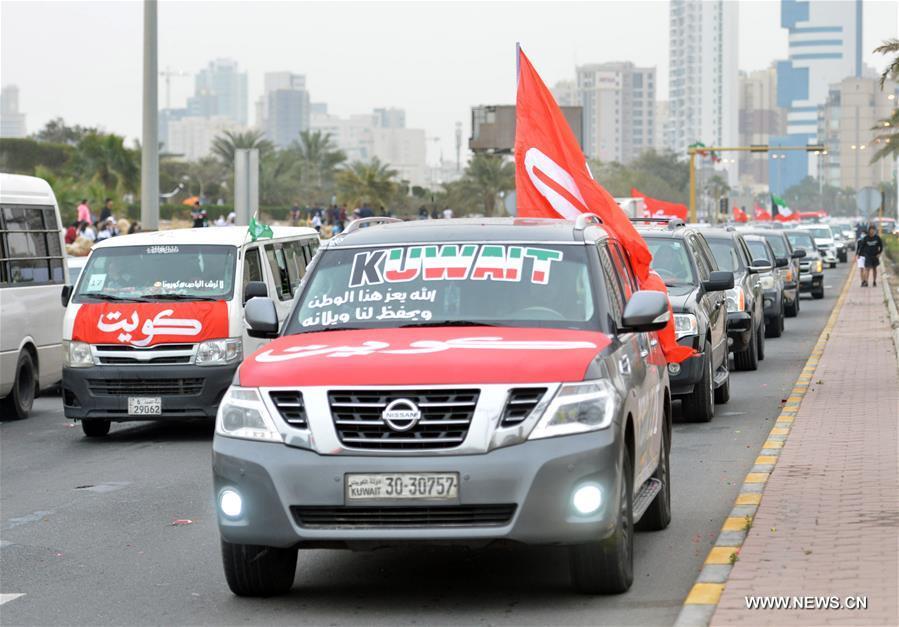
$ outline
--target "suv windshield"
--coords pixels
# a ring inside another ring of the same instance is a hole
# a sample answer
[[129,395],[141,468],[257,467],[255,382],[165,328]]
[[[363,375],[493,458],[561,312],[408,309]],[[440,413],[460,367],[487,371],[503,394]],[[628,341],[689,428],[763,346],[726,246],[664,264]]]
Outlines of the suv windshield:
[[797,233],[791,232],[786,235],[793,247],[809,251],[814,251],[815,249],[814,243],[811,236],[806,233]]
[[814,238],[823,239],[832,239],[832,233],[829,227],[810,227],[805,230],[811,233]]
[[468,325],[533,326],[573,329],[597,329],[599,325],[585,246],[511,245],[465,243],[461,244],[398,246],[324,250],[310,277],[286,332],[290,334],[333,329]]
[[73,302],[86,302],[97,300],[229,300],[233,292],[236,250],[233,246],[209,245],[178,245],[129,246],[102,248],[94,251],[82,273]]
[[707,239],[719,269],[723,271],[740,272],[743,268],[732,240],[722,239]]
[[665,237],[654,238],[646,235],[644,238],[652,254],[652,269],[658,273],[668,286],[674,286],[687,284],[691,285],[695,284],[695,278],[692,266],[685,245],[681,240]]

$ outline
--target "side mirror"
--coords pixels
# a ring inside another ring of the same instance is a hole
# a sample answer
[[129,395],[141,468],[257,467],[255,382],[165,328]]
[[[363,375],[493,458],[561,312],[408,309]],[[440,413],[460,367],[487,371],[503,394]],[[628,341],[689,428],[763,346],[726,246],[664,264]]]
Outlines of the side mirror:
[[244,312],[248,335],[255,338],[270,339],[277,336],[279,328],[279,324],[277,316],[277,311],[274,303],[271,299],[264,297],[254,297],[247,302]]
[[734,287],[734,277],[732,272],[728,271],[714,271],[710,273],[710,279],[703,282],[703,287],[706,292],[724,291]]
[[659,330],[665,327],[670,319],[669,305],[667,296],[661,292],[646,290],[642,290],[633,293],[625,307],[622,323],[627,330],[638,332],[646,332]]
[[806,250],[801,248],[799,249],[795,249],[792,253],[792,258],[795,259],[804,258],[807,254]]
[[258,297],[267,298],[268,294],[267,287],[265,283],[261,281],[249,281],[244,289],[243,300],[244,304],[248,303],[251,298]]
[[767,259],[758,258],[752,261],[749,270],[750,273],[762,273],[769,272],[774,268]]
[[61,293],[61,303],[64,308],[67,307],[69,301],[73,291],[73,286],[69,285],[63,285]]
[[784,257],[777,257],[776,260],[776,267],[781,268],[789,266],[789,262],[788,258]]

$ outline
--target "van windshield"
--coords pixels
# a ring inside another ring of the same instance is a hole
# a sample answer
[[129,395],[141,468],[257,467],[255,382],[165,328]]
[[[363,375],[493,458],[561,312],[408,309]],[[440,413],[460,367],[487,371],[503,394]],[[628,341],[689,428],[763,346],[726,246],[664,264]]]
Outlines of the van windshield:
[[286,334],[292,334],[332,329],[480,325],[542,327],[573,329],[597,329],[599,325],[585,247],[520,244],[461,244],[400,246],[326,250],[319,259],[290,321]]
[[178,245],[129,246],[102,248],[94,251],[84,269],[73,298],[74,302],[91,302],[97,300],[135,300],[139,301],[184,300],[230,300],[233,293],[236,251],[233,246],[209,245]]

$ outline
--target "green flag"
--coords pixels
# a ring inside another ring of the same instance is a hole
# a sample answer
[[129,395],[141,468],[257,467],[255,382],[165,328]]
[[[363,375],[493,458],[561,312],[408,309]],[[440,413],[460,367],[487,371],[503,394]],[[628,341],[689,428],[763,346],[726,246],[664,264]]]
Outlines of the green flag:
[[773,215],[779,215],[785,218],[792,216],[793,212],[788,206],[784,199],[776,195],[772,195],[772,201]]
[[249,223],[248,229],[253,242],[260,238],[273,238],[273,231],[269,226],[257,221],[255,214],[251,219]]

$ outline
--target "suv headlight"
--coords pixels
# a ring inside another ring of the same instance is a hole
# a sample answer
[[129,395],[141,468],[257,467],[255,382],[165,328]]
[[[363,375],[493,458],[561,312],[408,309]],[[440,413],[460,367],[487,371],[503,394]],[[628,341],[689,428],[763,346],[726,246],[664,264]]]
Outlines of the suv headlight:
[[763,290],[770,290],[774,289],[775,285],[775,280],[772,274],[768,274],[760,277],[760,284]]
[[198,346],[195,364],[201,366],[207,366],[231,364],[238,362],[242,359],[242,342],[241,338],[230,338],[226,339],[208,340],[203,342]]
[[274,442],[283,442],[283,438],[275,426],[269,413],[255,388],[232,387],[228,389],[219,406],[216,418],[216,433],[223,436],[236,438]]
[[676,338],[679,339],[683,337],[697,335],[698,333],[698,323],[695,315],[687,313],[688,314],[674,314]]
[[737,286],[726,291],[726,310],[729,312],[739,312],[745,310],[745,295],[741,287]]
[[819,258],[815,263],[815,268],[814,272],[819,273],[823,272],[823,261]]
[[613,386],[606,380],[601,379],[579,383],[562,385],[543,415],[529,436],[529,440],[594,431],[609,427],[613,421],[617,402],[617,396]]
[[85,367],[89,367],[95,365],[90,345],[87,343],[79,341],[63,340],[64,362],[65,366],[74,368]]

